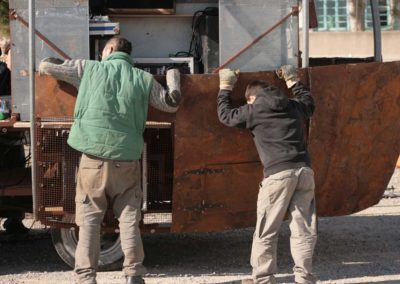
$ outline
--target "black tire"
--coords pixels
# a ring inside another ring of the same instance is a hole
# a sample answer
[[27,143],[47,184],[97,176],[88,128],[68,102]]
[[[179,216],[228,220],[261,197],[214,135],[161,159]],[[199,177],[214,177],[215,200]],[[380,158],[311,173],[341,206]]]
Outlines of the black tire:
[[[119,235],[119,234],[102,233],[101,238],[101,248],[98,266],[98,271],[103,271],[118,270],[122,268],[123,256]],[[53,244],[57,252],[60,257],[66,264],[72,268],[74,268],[75,258],[75,251],[77,246],[78,236],[78,229],[62,228],[53,228],[51,231],[51,236]]]

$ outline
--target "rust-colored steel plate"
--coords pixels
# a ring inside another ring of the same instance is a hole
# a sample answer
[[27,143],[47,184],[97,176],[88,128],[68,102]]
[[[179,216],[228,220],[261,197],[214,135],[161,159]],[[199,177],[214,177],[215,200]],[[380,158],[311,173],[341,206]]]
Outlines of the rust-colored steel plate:
[[[256,202],[258,190],[258,185],[262,178],[262,168],[249,130],[243,129],[228,128],[220,123],[217,116],[216,102],[219,86],[219,80],[218,75],[194,75],[186,77],[183,81],[182,90],[185,100],[176,115],[175,130],[175,156],[174,171],[173,220],[172,231],[208,231],[253,226],[255,222]],[[233,97],[233,104],[238,105],[245,103],[244,92],[248,82],[254,79],[264,79],[273,84],[281,84],[272,72],[260,72],[256,73],[241,73]]]
[[[56,80],[50,76],[36,74],[36,116],[42,118],[56,118],[73,117],[74,109],[77,93],[77,89],[71,85],[61,81]],[[153,121],[172,122],[174,121],[175,114],[166,113],[158,111],[151,107],[149,109],[149,117],[153,119]],[[165,85],[165,77],[156,76],[156,78],[163,84]]]
[[319,214],[326,216],[350,214],[376,204],[380,200],[393,172],[400,149],[400,62],[383,63],[355,64],[332,66],[328,66],[309,69],[310,83],[317,105],[316,112],[311,122],[310,145],[313,165],[316,170],[316,181],[317,189],[316,194]]
[[[392,174],[400,148],[400,121],[398,117],[400,113],[400,63],[394,62],[309,68],[301,73],[302,80],[310,86],[315,98],[317,110],[311,122],[310,149],[316,176],[316,192],[319,216],[345,215],[361,210],[377,203],[380,199]],[[254,225],[256,201],[259,183],[262,177],[261,166],[256,163],[258,159],[249,131],[227,128],[218,122],[216,111],[216,98],[218,90],[218,77],[210,75],[198,75],[185,78],[183,86],[185,100],[176,117],[175,132],[175,177],[173,223],[172,231],[208,231],[249,226]],[[234,104],[244,103],[243,94],[247,83],[254,79],[263,79],[274,85],[283,86],[281,81],[277,81],[272,72],[260,72],[256,73],[242,73],[235,88]]]
[[[317,67],[302,70],[300,74],[303,82],[309,85],[316,101],[316,111],[311,121],[309,141],[313,165],[316,175],[317,212],[322,216],[332,216],[349,214],[371,206],[379,201],[393,172],[400,149],[400,62],[391,62]],[[262,178],[262,169],[249,130],[227,128],[217,120],[216,99],[218,91],[218,75],[182,75],[182,89],[184,100],[178,112],[174,115],[162,113],[153,109],[149,110],[149,120],[172,122],[174,135],[174,172],[172,232],[210,231],[253,226],[255,222],[256,204],[258,185]],[[66,97],[74,101],[70,94],[57,87],[57,82],[49,77],[39,77],[37,86],[48,86],[38,89],[37,100],[38,106],[47,104],[45,108],[37,107],[39,116],[71,116],[73,112],[73,103],[60,105]],[[277,79],[273,72],[258,72],[256,73],[241,73],[233,97],[233,104],[238,105],[244,103],[244,90],[249,81],[256,79],[263,79],[274,85],[285,88],[283,82]],[[58,96],[57,101],[49,101],[50,96]]]
[[40,76],[36,73],[36,115],[41,118],[46,117],[72,117],[73,115],[74,107],[76,99],[77,92],[76,88],[69,84],[59,81],[57,81],[50,77],[44,75]]

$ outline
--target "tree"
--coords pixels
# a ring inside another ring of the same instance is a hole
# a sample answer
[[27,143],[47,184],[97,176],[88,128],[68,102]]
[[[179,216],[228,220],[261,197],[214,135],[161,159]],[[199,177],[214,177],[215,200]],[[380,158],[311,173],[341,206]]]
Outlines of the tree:
[[391,0],[390,3],[390,16],[391,14],[390,21],[390,25],[391,29],[396,30],[400,29],[400,21],[399,17],[400,11],[400,0]]
[[9,5],[8,0],[0,0],[0,37],[3,36],[9,37],[9,32],[10,34],[9,27],[9,18],[8,13],[9,15]]
[[348,7],[350,18],[350,31],[354,32],[359,31],[364,31],[365,29],[365,1],[363,0],[349,0],[348,3]]

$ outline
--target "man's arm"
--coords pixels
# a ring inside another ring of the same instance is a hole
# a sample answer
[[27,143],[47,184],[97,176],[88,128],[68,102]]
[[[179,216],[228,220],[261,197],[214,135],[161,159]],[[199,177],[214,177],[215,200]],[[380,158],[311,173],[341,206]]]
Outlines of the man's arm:
[[299,81],[292,87],[292,92],[294,96],[293,101],[294,101],[298,104],[297,105],[301,111],[306,117],[306,118],[310,118],[313,115],[315,108],[314,100],[312,96],[310,91]]
[[231,102],[231,96],[234,85],[236,83],[238,74],[232,70],[228,69],[221,69],[219,72],[220,85],[220,89],[217,100],[217,105],[218,117],[221,123],[227,126],[232,127],[236,127],[245,128],[250,112],[251,105],[245,105],[238,108],[233,108]]
[[166,112],[173,113],[177,111],[180,103],[182,99],[180,88],[180,72],[176,69],[172,69],[167,71],[167,77],[166,75],[167,85],[167,90],[153,78],[152,87],[149,100],[151,106],[159,110]]
[[220,122],[229,127],[233,127],[246,128],[246,124],[248,117],[250,113],[250,105],[244,105],[238,108],[232,108],[231,103],[231,95],[232,91],[223,89],[219,91],[217,100],[218,116]]
[[53,58],[47,58],[42,60],[39,66],[39,74],[44,74],[53,76],[55,79],[59,80],[64,81],[74,86],[78,89],[80,83],[83,76],[83,72],[85,63],[85,60],[77,59],[79,60],[67,60],[63,61],[59,59]]

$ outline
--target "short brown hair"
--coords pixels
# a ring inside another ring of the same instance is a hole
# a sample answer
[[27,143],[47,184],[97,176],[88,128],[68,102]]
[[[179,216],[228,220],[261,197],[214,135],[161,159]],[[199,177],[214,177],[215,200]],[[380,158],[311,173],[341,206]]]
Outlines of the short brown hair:
[[107,41],[106,46],[112,44],[113,48],[114,46],[114,51],[119,51],[124,52],[130,55],[132,51],[132,44],[126,38],[119,36],[115,36],[113,37]]
[[269,86],[267,82],[263,80],[252,80],[247,86],[245,94],[246,100],[249,100],[250,96],[258,96],[256,95],[263,91],[263,89],[268,88]]

